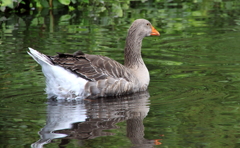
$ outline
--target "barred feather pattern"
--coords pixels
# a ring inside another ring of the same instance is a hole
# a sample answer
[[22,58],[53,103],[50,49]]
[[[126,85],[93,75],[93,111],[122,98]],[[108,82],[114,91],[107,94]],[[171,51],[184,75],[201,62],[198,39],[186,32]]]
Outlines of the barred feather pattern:
[[71,71],[80,77],[89,81],[85,86],[85,91],[92,96],[114,96],[122,94],[126,94],[139,91],[139,88],[135,87],[138,82],[138,81],[132,74],[131,70],[130,70],[121,64],[116,61],[104,56],[97,55],[81,54],[59,54],[53,57],[50,57],[53,63]]

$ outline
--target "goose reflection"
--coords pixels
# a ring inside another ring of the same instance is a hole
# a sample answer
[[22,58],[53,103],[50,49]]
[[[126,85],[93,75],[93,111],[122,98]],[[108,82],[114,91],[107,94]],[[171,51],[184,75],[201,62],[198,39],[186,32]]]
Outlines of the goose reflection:
[[115,133],[105,132],[103,130],[115,129],[119,127],[115,124],[126,120],[127,126],[127,137],[129,138],[133,145],[132,147],[143,148],[152,147],[161,143],[155,140],[148,140],[144,138],[144,129],[143,120],[147,115],[149,111],[149,92],[142,92],[129,96],[114,98],[105,98],[88,101],[80,102],[48,102],[47,113],[47,119],[46,126],[42,128],[39,134],[41,138],[36,142],[32,144],[32,148],[42,148],[45,144],[50,143],[55,139],[61,139],[61,145],[67,145],[70,141],[70,139],[77,139],[83,141],[89,139],[93,139],[97,137],[104,136],[111,136]]

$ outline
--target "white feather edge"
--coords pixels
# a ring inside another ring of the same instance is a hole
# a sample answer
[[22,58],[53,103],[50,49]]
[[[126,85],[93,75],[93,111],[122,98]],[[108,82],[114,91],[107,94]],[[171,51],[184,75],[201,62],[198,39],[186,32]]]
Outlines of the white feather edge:
[[57,65],[54,65],[49,58],[45,55],[29,47],[29,51],[28,54],[38,63],[42,66],[42,70],[46,78],[46,87],[45,91],[48,96],[48,98],[54,97],[58,99],[80,99],[84,98],[89,95],[85,93],[84,88],[85,90],[85,86],[88,81],[80,77],[66,69]]

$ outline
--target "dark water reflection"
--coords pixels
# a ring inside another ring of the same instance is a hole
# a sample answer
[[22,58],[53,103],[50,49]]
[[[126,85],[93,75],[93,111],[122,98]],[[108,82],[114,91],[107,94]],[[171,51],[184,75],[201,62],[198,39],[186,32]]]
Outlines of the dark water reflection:
[[[126,122],[126,135],[132,143],[128,143],[128,147],[145,148],[150,147],[161,144],[158,140],[149,140],[144,138],[144,129],[143,120],[147,115],[149,111],[149,97],[150,97],[148,92],[141,92],[143,93],[138,93],[131,96],[115,98],[100,99],[94,100],[86,100],[79,102],[59,102],[49,101],[47,108],[47,119],[46,124],[39,133],[41,139],[31,145],[35,148],[40,148],[44,145],[53,142],[56,138],[60,139],[59,144],[60,146],[67,145],[71,139],[78,139],[79,146],[92,147],[91,141],[83,141],[88,139],[92,139],[103,136],[112,136],[118,134],[113,131],[121,127],[115,125],[120,122]],[[98,143],[100,147],[105,147],[105,143]]]

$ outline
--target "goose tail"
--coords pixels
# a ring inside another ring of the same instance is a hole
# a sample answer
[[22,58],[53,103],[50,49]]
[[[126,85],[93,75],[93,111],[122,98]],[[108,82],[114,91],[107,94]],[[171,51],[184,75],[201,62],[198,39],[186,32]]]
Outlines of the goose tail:
[[54,65],[49,57],[41,53],[36,50],[34,50],[34,49],[29,47],[29,51],[27,53],[38,63],[42,66],[46,64],[50,66]]
[[70,98],[75,98],[78,96],[79,98],[84,97],[89,94],[85,94],[84,89],[85,89],[85,85],[88,81],[80,77],[79,77],[75,74],[61,66],[54,64],[52,59],[48,56],[39,52],[38,51],[31,48],[29,48],[28,54],[38,63],[41,65],[44,76],[45,74],[46,80],[46,93],[50,99],[52,97],[59,99]]

